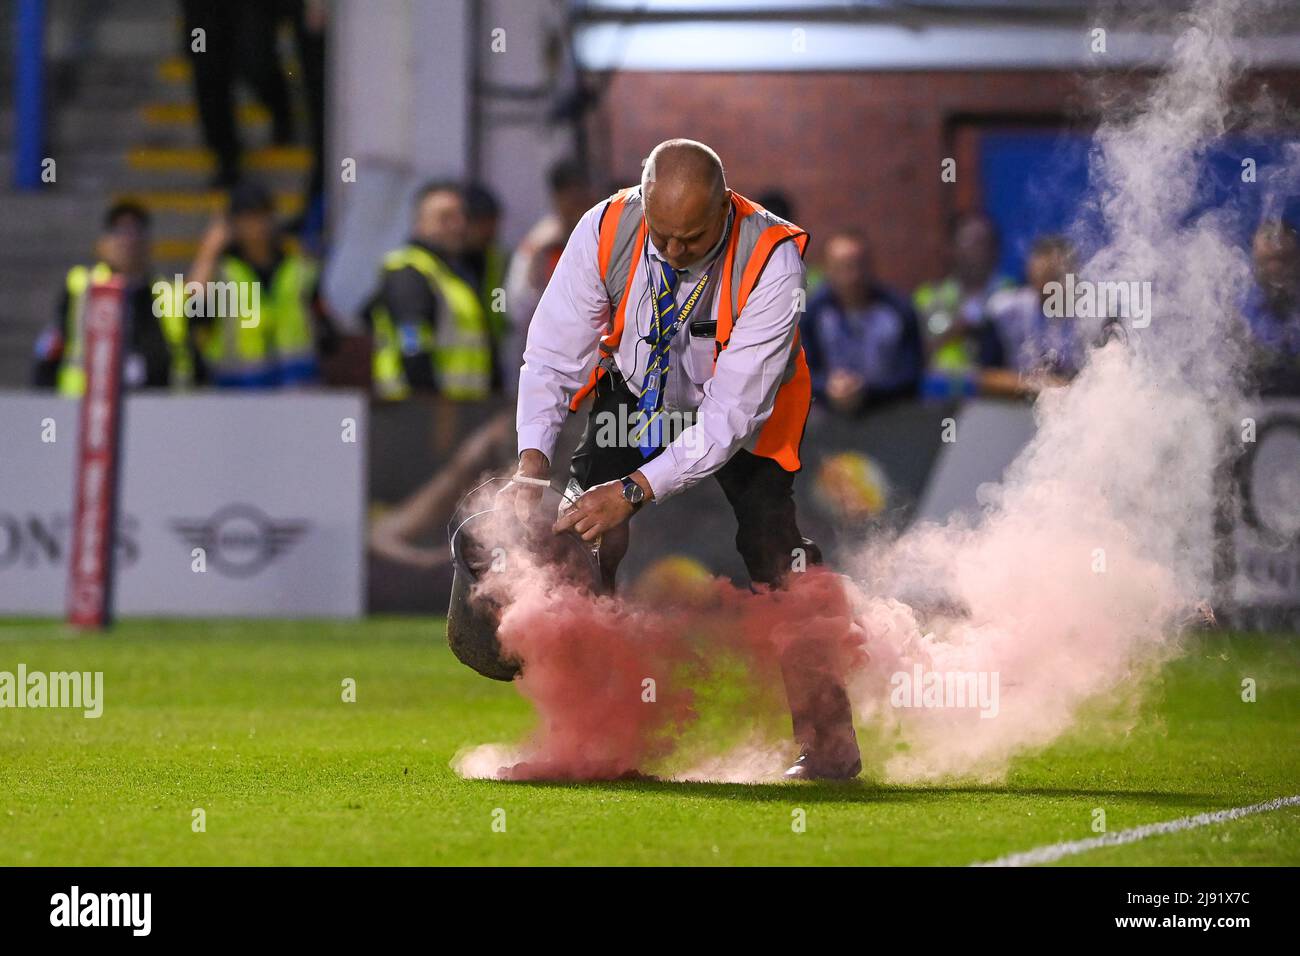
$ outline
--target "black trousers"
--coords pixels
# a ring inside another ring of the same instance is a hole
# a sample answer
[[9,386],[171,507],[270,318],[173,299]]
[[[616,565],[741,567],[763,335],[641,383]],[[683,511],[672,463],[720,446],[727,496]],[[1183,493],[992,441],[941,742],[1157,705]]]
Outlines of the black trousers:
[[[754,583],[779,586],[801,553],[807,565],[821,564],[821,551],[798,531],[793,493],[794,476],[774,461],[741,449],[715,475],[737,519],[736,546]],[[795,738],[806,751],[847,752],[856,757],[851,705],[839,678],[825,671],[815,648],[794,644],[781,663]],[[585,431],[572,460],[570,487],[582,490],[630,475],[648,460],[634,443],[625,441],[606,442],[611,430],[602,428],[602,421],[634,421],[638,401],[615,370],[599,377]],[[599,552],[603,582],[607,591],[613,592],[617,569],[628,548],[630,521],[603,535]],[[621,438],[620,428],[611,431]]]
[[[753,583],[778,585],[800,556],[806,564],[821,564],[821,551],[798,530],[793,492],[794,474],[783,469],[777,462],[740,449],[715,475],[737,519],[736,545]],[[637,412],[637,399],[615,371],[599,377],[588,422],[571,464],[571,480],[582,490],[630,475],[649,460],[633,442],[601,443],[601,435],[621,434],[618,429],[601,428],[601,421],[634,421]],[[622,534],[608,534],[602,542],[602,564],[607,588],[613,589],[613,574],[627,549],[626,524]]]
[[[195,98],[206,145],[217,155],[218,177],[224,185],[232,185],[239,176],[242,145],[235,113],[234,83],[237,77],[244,77],[272,117],[274,142],[288,142],[292,134],[292,115],[289,89],[279,57],[276,32],[280,15],[294,5],[267,0],[182,0],[184,27],[183,45],[193,67]],[[193,30],[201,28],[206,32],[205,52],[195,52],[192,45]]]

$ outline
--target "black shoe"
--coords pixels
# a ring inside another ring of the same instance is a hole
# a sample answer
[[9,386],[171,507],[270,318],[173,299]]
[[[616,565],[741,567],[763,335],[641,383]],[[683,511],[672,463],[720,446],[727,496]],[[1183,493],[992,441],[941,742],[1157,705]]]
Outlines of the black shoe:
[[785,772],[784,777],[790,780],[848,780],[857,777],[862,768],[860,756],[856,751],[850,756],[844,756],[837,759],[827,757],[805,750],[800,755],[792,766]]

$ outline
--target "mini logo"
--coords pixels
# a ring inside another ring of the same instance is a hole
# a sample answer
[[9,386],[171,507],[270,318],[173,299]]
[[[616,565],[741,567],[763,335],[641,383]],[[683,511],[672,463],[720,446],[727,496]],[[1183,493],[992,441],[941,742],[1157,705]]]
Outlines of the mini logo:
[[208,519],[176,519],[171,522],[172,529],[190,546],[204,549],[212,566],[226,575],[234,577],[249,577],[258,573],[278,557],[284,554],[310,527],[309,522],[301,520],[276,521],[251,505],[236,503],[221,508]]

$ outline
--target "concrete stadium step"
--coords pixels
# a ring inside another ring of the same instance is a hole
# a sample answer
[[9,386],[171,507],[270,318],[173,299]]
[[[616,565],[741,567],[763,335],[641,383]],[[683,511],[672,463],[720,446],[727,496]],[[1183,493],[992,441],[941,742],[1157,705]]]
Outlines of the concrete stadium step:
[[[215,160],[207,150],[199,147],[141,147],[128,150],[125,157],[128,167],[135,170],[161,174],[177,173],[210,174],[215,171]],[[253,173],[284,172],[306,173],[311,167],[311,152],[304,146],[269,146],[246,151],[243,160],[244,168]]]
[[176,52],[181,43],[181,21],[176,4],[160,4],[154,0],[48,0],[46,46],[47,56],[58,59],[80,57],[90,50],[97,57],[158,56]]
[[[167,57],[156,64],[156,75],[159,81],[165,84],[189,87],[192,83],[192,65],[187,56],[174,55]],[[301,76],[301,67],[295,57],[281,57],[282,66],[289,76]]]
[[[172,215],[188,219],[196,216],[209,217],[225,209],[227,195],[219,190],[206,189],[197,191],[179,190],[150,190],[138,192],[118,192],[113,199],[130,199],[144,205],[155,217],[155,223],[161,222],[163,216]],[[303,210],[304,201],[301,192],[282,190],[274,193],[277,216],[290,217],[298,214]]]
[[60,188],[48,188],[36,193],[7,193],[4,198],[6,215],[0,223],[0,330],[0,385],[23,386],[29,381],[32,350],[41,329],[52,319],[68,267],[93,257],[93,244],[99,231],[103,207],[99,195]]
[[[125,154],[136,148],[192,150],[203,148],[202,133],[196,119],[188,123],[169,121],[159,123],[156,117],[180,115],[180,111],[166,104],[153,104],[143,109],[131,103],[108,112],[100,107],[75,103],[51,110],[51,128],[50,143],[52,149],[66,152],[87,149],[103,150],[111,148]],[[240,137],[246,148],[254,149],[271,146],[269,122],[253,120],[239,123]],[[0,110],[5,122],[12,122],[12,110]],[[117,113],[111,122],[105,122],[105,112]],[[257,109],[250,108],[244,113],[257,116]]]
[[[102,183],[104,202],[111,194],[123,193],[133,195],[182,192],[207,193],[214,189],[211,176],[191,173],[177,173],[165,175],[133,170],[120,165],[113,175],[105,177]],[[293,172],[273,172],[263,173],[250,169],[245,175],[266,187],[274,195],[281,192],[300,192],[305,186],[305,175]]]
[[95,192],[56,187],[50,187],[39,191],[24,193],[9,193],[5,195],[5,220],[22,226],[21,232],[9,231],[0,234],[0,250],[8,256],[32,250],[41,251],[45,244],[73,241],[80,236],[89,237],[92,241],[99,229],[102,200]]
[[[191,102],[149,102],[142,107],[135,96],[123,94],[118,103],[88,103],[78,97],[50,109],[50,146],[57,151],[115,148],[124,152],[139,147],[193,150],[204,146],[196,109]],[[247,148],[270,147],[270,122],[266,110],[257,103],[245,103],[236,108],[240,135]],[[12,130],[14,111],[10,105],[0,106],[0,130]],[[305,117],[297,116],[298,129],[306,129]]]
[[47,72],[50,106],[55,110],[75,104],[106,109],[131,109],[150,96],[157,87],[153,74],[152,61],[148,58],[93,59],[52,61]]
[[170,56],[156,63],[155,68],[156,79],[164,86],[187,87],[192,86],[192,66],[188,59],[182,56]]
[[[87,150],[115,150],[121,153],[136,145],[177,146],[193,145],[189,142],[190,133],[182,128],[157,127],[147,122],[139,113],[138,108],[129,103],[113,109],[108,109],[75,101],[50,110],[50,131],[47,145],[52,156]],[[12,120],[12,110],[0,110],[5,116],[5,123]]]
[[[156,101],[145,105],[140,111],[143,121],[148,125],[167,128],[176,126],[195,127],[198,123],[198,110],[193,100],[188,98],[182,101]],[[258,103],[244,102],[236,106],[236,121],[244,129],[270,124],[270,117],[268,111]]]

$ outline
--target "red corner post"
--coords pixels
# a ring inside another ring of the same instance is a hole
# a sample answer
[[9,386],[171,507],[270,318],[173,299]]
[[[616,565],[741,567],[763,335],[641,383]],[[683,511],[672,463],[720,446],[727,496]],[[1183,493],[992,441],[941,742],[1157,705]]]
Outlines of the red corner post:
[[113,568],[119,477],[122,400],[121,386],[124,334],[124,289],[121,280],[115,278],[91,286],[83,320],[83,365],[85,372],[85,391],[81,401],[68,597],[68,621],[77,627],[103,630],[112,624]]

